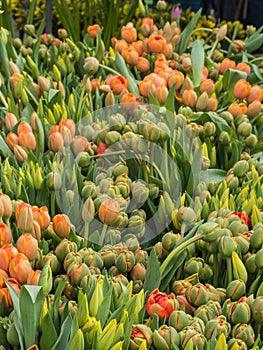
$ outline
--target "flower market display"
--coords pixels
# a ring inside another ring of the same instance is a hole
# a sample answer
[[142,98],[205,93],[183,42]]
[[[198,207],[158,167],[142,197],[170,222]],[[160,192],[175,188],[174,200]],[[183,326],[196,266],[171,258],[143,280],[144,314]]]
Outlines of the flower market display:
[[[230,350],[263,349],[263,111],[263,56],[258,53],[263,44],[263,28],[245,27],[238,22],[220,23],[201,15],[201,9],[194,14],[161,1],[148,9],[149,1],[108,1],[106,6],[104,1],[72,2],[54,1],[53,35],[46,33],[42,1],[31,1],[23,16],[18,15],[20,7],[17,3],[14,11],[5,0],[0,5],[0,258],[0,349],[81,350],[146,350]],[[80,21],[74,11],[78,8]]]

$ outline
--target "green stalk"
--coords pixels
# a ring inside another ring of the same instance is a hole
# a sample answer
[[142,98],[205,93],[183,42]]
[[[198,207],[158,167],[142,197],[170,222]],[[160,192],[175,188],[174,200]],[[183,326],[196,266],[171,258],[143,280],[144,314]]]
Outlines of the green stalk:
[[51,213],[52,219],[55,215],[55,206],[56,202],[55,191],[51,191],[51,195],[50,199],[51,203]]
[[262,57],[257,57],[253,59],[249,62],[250,64],[258,61],[263,61],[263,57],[261,56]]
[[169,264],[177,254],[183,250],[189,245],[197,241],[203,237],[201,236],[203,235],[199,234],[195,236],[186,241],[179,246],[177,247],[169,254],[160,267],[160,271],[161,275],[163,275]]
[[167,143],[167,141],[165,141],[164,144],[164,170],[166,183],[168,188],[170,189],[170,180],[169,175],[168,160]]
[[88,240],[89,230],[89,222],[85,222],[84,229],[84,239],[87,240]]
[[99,68],[100,67],[106,70],[107,70],[112,73],[118,75],[119,75],[121,74],[112,68],[107,66],[106,66],[102,64],[99,64]]
[[227,265],[227,283],[229,284],[232,280],[233,279],[232,272],[232,264],[231,257],[227,257],[226,259]]
[[215,254],[214,252],[213,257],[214,268],[213,283],[214,287],[217,287],[218,285],[219,270],[219,266],[217,256],[216,252]]
[[82,106],[85,93],[85,88],[86,90],[85,83],[82,88],[82,90],[80,96],[77,110],[76,115],[76,121],[77,123],[80,119],[81,108]]
[[37,108],[38,106],[38,102],[34,96],[29,89],[25,86],[24,85],[25,90],[30,97],[33,101],[36,106]]
[[212,56],[219,42],[219,41],[220,40],[216,39],[207,57],[208,57],[210,60]]
[[100,239],[99,244],[100,245],[102,246],[104,241],[107,229],[107,225],[105,224],[103,224],[103,228],[102,230]]
[[8,103],[6,101],[4,96],[2,92],[0,90],[0,99],[6,109],[8,109]]

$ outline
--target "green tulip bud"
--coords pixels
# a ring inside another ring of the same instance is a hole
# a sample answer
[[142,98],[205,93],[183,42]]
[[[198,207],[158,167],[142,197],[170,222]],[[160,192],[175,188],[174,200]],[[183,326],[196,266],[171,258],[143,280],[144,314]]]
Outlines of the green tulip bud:
[[255,341],[255,333],[251,325],[249,324],[242,323],[238,323],[233,327],[231,335],[232,335],[232,337],[240,339],[244,341],[248,347],[249,348],[251,348],[253,345]]
[[162,244],[165,250],[169,252],[173,250],[175,246],[181,238],[179,234],[176,234],[171,231],[164,234],[164,236],[162,238]]
[[199,274],[202,269],[204,265],[204,260],[201,258],[197,258],[193,257],[186,261],[184,268],[184,270],[188,275],[192,275],[196,273]]
[[251,133],[251,134],[246,137],[245,142],[247,146],[251,149],[257,145],[258,141],[258,137],[254,134]]
[[261,249],[257,251],[255,258],[255,263],[258,268],[262,268],[263,266],[263,248],[261,248]]
[[63,239],[57,246],[55,249],[55,254],[60,262],[63,262],[67,254],[71,252],[77,252],[77,244],[66,239]]
[[111,130],[115,130],[120,132],[124,127],[126,123],[125,117],[121,114],[120,113],[116,113],[116,114],[110,116],[109,121],[109,125]]
[[231,304],[228,310],[227,315],[227,316],[229,320],[232,324],[243,323],[247,323],[250,321],[251,313],[249,305],[248,305],[242,298],[237,301],[232,303]]
[[246,137],[250,135],[252,132],[252,125],[248,122],[243,122],[240,124],[239,125],[237,129],[237,133],[242,136]]
[[223,146],[227,146],[230,145],[231,141],[231,138],[228,132],[224,131],[222,131],[219,136],[219,141]]
[[243,340],[234,338],[231,338],[228,342],[228,349],[231,350],[237,349],[240,350],[246,350],[248,349],[246,344]]
[[135,258],[134,254],[130,251],[125,251],[120,252],[115,261],[115,264],[118,269],[121,273],[126,273],[132,270],[132,269],[135,264]]
[[246,284],[240,279],[238,280],[234,280],[229,283],[226,289],[226,297],[231,299],[232,301],[236,301],[240,299],[241,297],[245,295],[246,289]]
[[43,287],[43,292],[46,296],[52,290],[53,280],[52,275],[52,271],[50,265],[50,260],[47,260],[47,261],[42,269],[42,270],[38,283],[38,285]]
[[189,315],[187,314],[182,310],[174,310],[171,314],[169,318],[168,324],[174,328],[179,332],[184,328],[188,326],[189,324]]
[[169,350],[173,344],[179,346],[180,340],[179,336],[175,328],[174,328],[170,326],[164,325],[159,328],[159,329],[154,331],[153,336],[153,344],[156,350]]
[[222,256],[227,257],[229,257],[233,254],[231,253],[237,249],[237,245],[233,238],[228,236],[221,236],[223,237],[219,238],[219,252]]
[[110,267],[114,265],[117,254],[114,249],[108,248],[103,248],[103,249],[99,251],[100,257],[102,258],[104,266],[108,269]]
[[223,333],[227,339],[231,331],[231,327],[230,323],[228,323],[225,316],[221,315],[217,317],[208,321],[206,324],[205,329],[205,335],[207,339],[211,339],[212,335],[214,334],[218,337],[219,335]]
[[260,324],[262,324],[263,320],[263,296],[259,296],[255,298],[251,305],[252,319],[256,322]]
[[194,285],[191,285],[186,288],[185,295],[189,303],[194,306],[197,307],[206,303],[209,299],[209,294],[207,291],[207,290],[203,284],[199,283],[198,283]]
[[84,183],[84,187],[82,189],[81,193],[81,197],[85,200],[87,200],[89,196],[90,197],[93,199],[95,198],[98,192],[97,186],[91,181],[88,181]]
[[247,161],[245,160],[240,160],[234,165],[233,170],[233,174],[238,177],[244,177],[248,171],[249,169],[249,165]]

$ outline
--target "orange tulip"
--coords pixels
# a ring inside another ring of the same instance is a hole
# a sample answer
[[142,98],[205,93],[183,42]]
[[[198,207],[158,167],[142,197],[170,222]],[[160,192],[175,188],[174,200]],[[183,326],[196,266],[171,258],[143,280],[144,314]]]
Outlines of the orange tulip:
[[229,106],[228,111],[229,112],[233,115],[234,118],[242,114],[246,114],[247,110],[247,106],[243,103],[237,103],[236,101],[234,102]]
[[0,223],[0,247],[1,247],[5,244],[11,243],[12,241],[12,233],[10,229],[5,223],[1,222]]
[[87,150],[89,145],[88,141],[84,136],[78,135],[74,137],[72,144],[72,150],[75,156],[81,152],[85,151]]
[[189,57],[185,57],[184,59],[183,57],[182,64],[185,71],[189,71],[192,67],[192,65],[191,58]]
[[[9,308],[13,307],[12,297],[11,296],[8,288],[7,288],[5,283],[4,282],[0,289],[0,303],[2,303],[4,299],[4,306],[5,308]],[[12,278],[7,278],[7,282],[13,287],[18,295],[20,294],[20,289],[21,287],[16,279]]]
[[70,233],[71,228],[71,224],[69,218],[64,214],[57,214],[53,219],[53,228],[55,232],[59,237],[64,238],[68,237]]
[[124,40],[116,40],[116,42],[114,44],[114,49],[120,53],[121,53],[124,48],[128,47],[128,45],[126,41]]
[[139,82],[139,88],[140,94],[144,97],[148,98],[149,96],[149,92],[154,95],[154,93],[156,89],[155,85],[150,80],[146,81],[144,80]]
[[254,101],[248,105],[247,112],[248,116],[252,117],[256,117],[261,111],[262,107],[261,102],[257,100]]
[[142,56],[144,52],[143,47],[142,41],[140,40],[138,40],[134,42],[130,45],[138,52],[139,56]]
[[20,125],[19,123],[17,131],[18,135],[22,132],[25,133],[32,132],[32,128],[29,123],[25,122],[20,122]]
[[50,134],[54,132],[59,132],[59,125],[52,125],[50,128],[49,132]]
[[197,102],[197,96],[194,90],[190,89],[185,89],[182,96],[182,100],[185,105],[190,107],[193,108],[194,108]]
[[0,249],[0,269],[1,269],[8,273],[9,271],[9,264],[12,259],[18,254],[18,251],[16,247],[11,244],[4,244]]
[[31,132],[20,132],[18,135],[18,141],[19,145],[29,150],[35,150],[36,146],[37,146],[36,141],[35,135]]
[[137,51],[131,46],[128,46],[122,50],[121,54],[125,61],[127,63],[134,66],[135,65],[138,63],[139,55]]
[[10,130],[17,124],[17,119],[15,115],[13,113],[9,112],[5,115],[5,124],[7,129]]
[[241,79],[239,80],[238,80],[234,87],[233,92],[234,96],[238,99],[245,99],[249,95],[251,88],[251,86],[249,82],[248,83],[245,79]]
[[150,33],[151,33],[154,26],[154,23],[152,18],[143,18],[142,21],[142,29],[141,27],[143,35],[146,36],[150,35]]
[[9,277],[8,273],[4,270],[0,268],[0,286],[4,283],[4,279],[7,279]]
[[136,65],[136,69],[140,72],[146,72],[150,70],[150,64],[149,60],[144,57],[140,57],[139,56],[138,61]]
[[24,254],[20,253],[19,253],[10,261],[9,268],[9,273],[11,277],[16,279],[20,284],[25,284],[27,281],[28,275],[31,273],[32,269],[31,265],[28,259]]
[[157,34],[158,35],[151,35],[149,38],[147,43],[149,51],[153,53],[159,53],[163,52],[163,51],[165,47],[166,42],[165,38],[161,35]]
[[33,224],[33,213],[31,205],[28,204],[24,202],[20,204],[19,204],[17,208],[16,209],[16,213],[15,213],[17,225],[18,229],[24,232],[29,232],[32,230]]
[[123,104],[123,108],[128,111],[128,112],[133,113],[134,109],[137,108],[141,101],[141,99],[136,97],[133,93],[126,93],[124,94],[123,94],[120,100],[120,103]]
[[117,218],[120,212],[120,204],[114,199],[110,198],[105,200],[104,200],[100,206],[98,212],[99,219],[104,223],[106,224],[110,224],[114,222]]
[[126,41],[127,43],[131,43],[137,40],[137,32],[136,28],[134,28],[132,23],[128,23],[127,25],[122,27],[121,34],[122,39]]
[[156,90],[154,94],[154,96],[158,101],[161,105],[165,103],[169,92],[167,88],[168,87],[163,86],[159,86],[161,87],[156,88]]
[[29,233],[27,233],[22,235],[17,239],[16,246],[19,252],[24,254],[28,259],[29,260],[35,260],[38,256],[38,241]]
[[72,137],[76,136],[75,135],[76,129],[75,122],[71,119],[64,119],[66,120],[61,120],[59,124],[59,131],[60,129],[60,132],[63,127],[67,127],[70,131]]
[[256,85],[255,85],[251,87],[249,94],[247,97],[247,99],[248,103],[252,103],[252,102],[257,100],[261,102],[263,99],[263,90],[260,86]]
[[40,276],[41,276],[41,272],[43,271],[39,270],[34,270],[36,271],[31,271],[31,272],[28,276],[27,281],[26,283],[30,285],[38,285]]
[[226,71],[231,68],[232,69],[236,67],[235,61],[232,60],[228,58],[225,58],[221,63],[219,67],[219,70],[221,74],[225,74]]
[[62,134],[59,132],[53,132],[49,134],[48,146],[51,151],[56,152],[60,150],[64,144],[64,142]]
[[95,78],[91,80],[92,92],[94,93],[96,90],[97,89],[100,87],[100,83],[98,78]]
[[123,90],[128,88],[129,84],[128,80],[121,75],[117,75],[119,76],[115,76],[111,81],[110,86],[114,94],[119,95]]
[[96,38],[97,34],[101,32],[101,27],[97,24],[92,25],[88,26],[87,31],[88,35],[92,38]]
[[248,74],[249,75],[251,71],[251,69],[249,65],[245,62],[240,62],[236,67],[237,70],[242,71]]
[[152,73],[148,75],[144,78],[144,81],[150,81],[154,84],[156,88],[160,86],[166,86],[167,84],[165,79],[159,76],[159,75],[155,73]]
[[165,43],[163,53],[164,54],[166,58],[171,58],[173,53],[173,47],[171,43]]
[[18,136],[13,132],[9,132],[6,137],[6,141],[8,146],[9,146],[10,149],[14,150],[14,146],[17,145],[18,145]]
[[184,76],[183,73],[177,70],[174,70],[172,74],[170,76],[168,80],[168,87],[171,88],[175,83],[175,89],[178,90],[180,89],[183,84],[184,80]]
[[201,93],[206,92],[207,92],[208,95],[210,95],[214,92],[215,86],[214,81],[211,79],[205,79],[202,83],[201,81],[200,87],[200,91]]
[[218,105],[218,101],[216,97],[210,97],[209,99],[208,97],[207,105],[205,111],[215,111],[217,109]]
[[33,217],[35,221],[37,221],[40,227],[41,231],[43,231],[47,229],[50,223],[50,216],[48,212],[48,208],[45,206],[40,207],[34,206],[32,208],[33,213]]
[[13,205],[11,200],[9,196],[5,194],[0,194],[0,217],[7,218],[11,217],[11,216],[13,212]]

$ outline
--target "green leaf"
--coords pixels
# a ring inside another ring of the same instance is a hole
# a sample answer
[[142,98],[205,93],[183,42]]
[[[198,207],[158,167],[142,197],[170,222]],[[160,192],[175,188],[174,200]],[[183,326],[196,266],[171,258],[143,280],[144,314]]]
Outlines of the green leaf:
[[151,251],[150,256],[147,263],[146,275],[144,285],[144,290],[150,292],[159,287],[160,283],[161,276],[160,273],[160,265],[154,247]]
[[8,156],[12,157],[14,156],[12,152],[8,146],[7,145],[2,135],[0,135],[0,154],[5,158],[9,157]]
[[224,75],[223,80],[223,84],[224,88],[228,89],[228,95],[231,95],[233,90],[234,86],[238,80],[247,78],[247,74],[245,72],[233,69],[228,69]]
[[[166,101],[164,105],[164,108],[165,106],[167,110],[173,113],[174,113],[175,109],[175,99],[174,95],[175,89],[176,87],[174,83],[173,85],[169,90],[169,91]],[[174,114],[173,116],[173,120],[172,121],[174,125]]]
[[65,350],[67,347],[69,337],[71,329],[72,321],[72,317],[70,312],[64,321],[61,327],[61,330],[58,338],[56,342],[51,349],[52,350]]
[[160,291],[165,291],[168,286],[170,282],[174,277],[176,272],[178,269],[183,263],[187,255],[187,251],[186,250],[182,250],[175,256],[173,261],[168,265],[166,270],[166,274],[162,277],[160,285]]
[[61,103],[61,92],[58,90],[53,89],[49,89],[48,96],[48,103],[53,105],[54,104],[58,102],[59,103]]
[[23,285],[21,289],[19,298],[21,315],[21,320],[23,332],[25,343],[26,349],[33,345],[37,343],[37,337],[40,317],[42,309],[43,302],[44,300],[43,291],[42,287],[38,286],[28,285]]
[[47,313],[41,321],[41,329],[42,333],[41,335],[40,344],[41,350],[50,350],[55,343],[57,341],[58,337],[54,324],[49,311]]
[[121,55],[117,52],[114,65],[115,65],[116,70],[127,79],[128,79],[129,83],[129,85],[128,90],[132,92],[136,97],[139,97],[139,91],[135,80],[131,75],[128,69],[124,60]]
[[202,78],[202,71],[204,64],[204,55],[205,57],[203,45],[201,41],[202,40],[195,40],[193,43],[192,47],[191,56],[192,65],[193,73],[193,78],[194,84],[195,86],[199,86]]
[[187,25],[181,34],[180,39],[180,41],[178,47],[178,53],[181,54],[185,52],[189,42],[190,38],[195,27],[198,21],[202,11],[202,9],[199,9],[191,20]]
[[158,100],[157,101],[157,97],[156,99],[150,91],[148,94],[148,97],[149,103],[155,106],[160,107],[160,104]]
[[260,34],[256,32],[252,35],[246,40],[245,41],[245,47],[246,51],[250,53],[255,51],[261,47],[263,43],[263,33]]
[[103,328],[108,318],[110,310],[112,294],[112,290],[113,286],[111,286],[107,292],[101,304],[98,309],[98,311],[96,315],[96,319],[101,322],[101,327]]
[[202,171],[201,173],[201,177],[202,181],[210,182],[211,181],[215,182],[218,184],[224,180],[225,180],[227,172],[227,171],[220,169],[207,169],[206,171]]
[[17,331],[19,339],[21,350],[25,350],[23,334],[23,329],[22,325],[20,308],[19,301],[19,297],[17,293],[13,287],[5,280],[5,283],[10,293],[14,307],[14,319],[15,327]]

